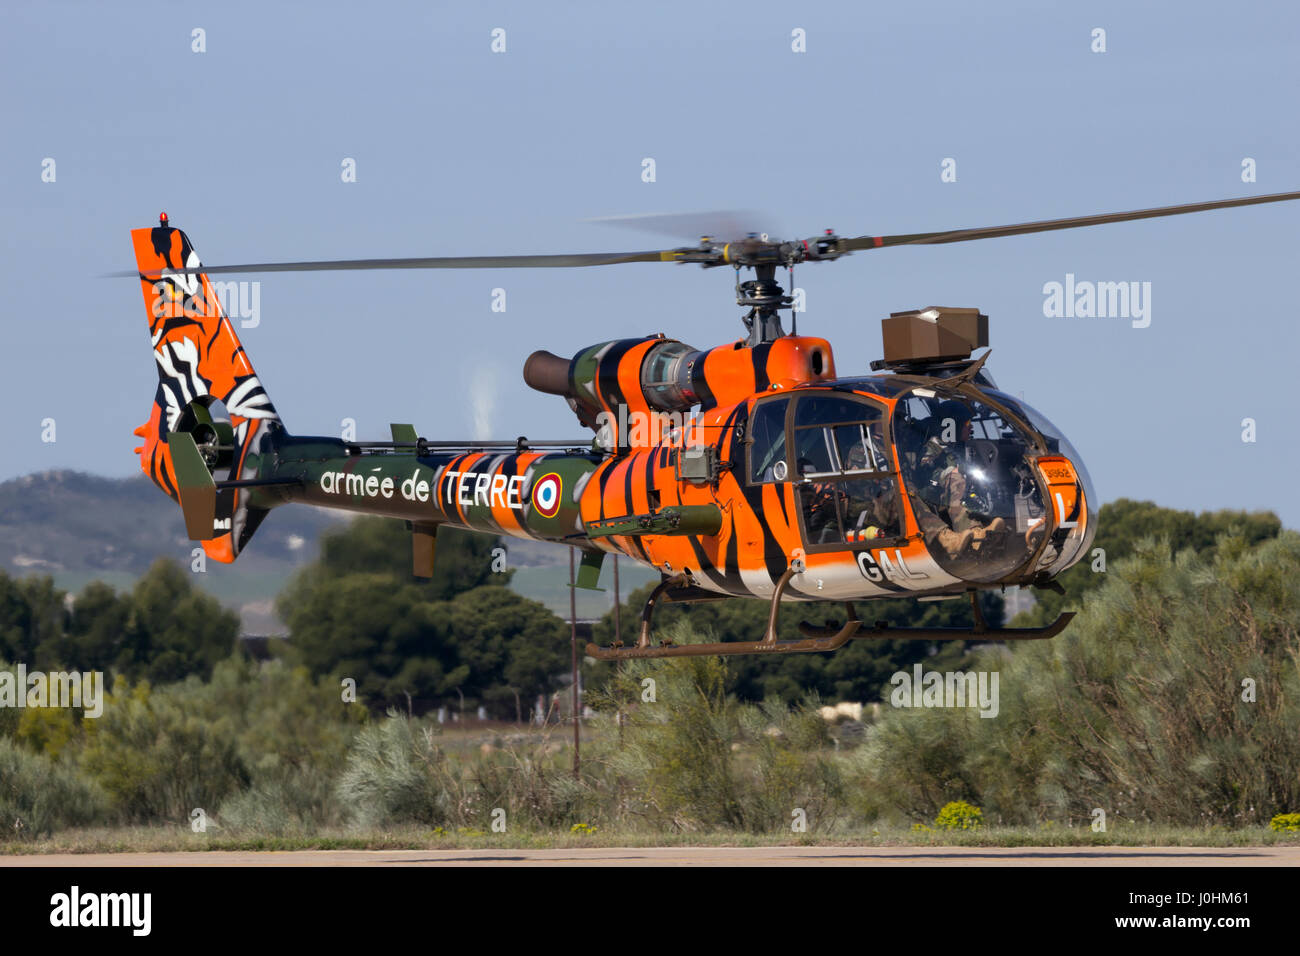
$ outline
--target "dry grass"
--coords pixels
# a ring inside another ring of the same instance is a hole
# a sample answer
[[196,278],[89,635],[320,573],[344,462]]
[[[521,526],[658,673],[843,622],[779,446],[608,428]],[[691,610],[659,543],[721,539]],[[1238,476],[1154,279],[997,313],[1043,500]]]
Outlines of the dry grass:
[[69,829],[46,839],[0,842],[1,855],[156,852],[437,849],[561,849],[583,847],[778,846],[853,846],[876,847],[911,846],[1064,847],[1082,846],[1239,847],[1300,844],[1300,834],[1277,833],[1265,828],[1181,828],[1119,823],[1102,834],[1084,828],[1047,825],[1032,828],[990,827],[969,831],[920,831],[888,827],[848,829],[828,834],[783,832],[750,834],[722,830],[688,833],[660,832],[602,828],[593,833],[524,831],[496,834],[473,830],[439,832],[417,827],[376,830],[329,829],[309,834],[271,834],[214,828],[203,834],[192,833],[186,826]]

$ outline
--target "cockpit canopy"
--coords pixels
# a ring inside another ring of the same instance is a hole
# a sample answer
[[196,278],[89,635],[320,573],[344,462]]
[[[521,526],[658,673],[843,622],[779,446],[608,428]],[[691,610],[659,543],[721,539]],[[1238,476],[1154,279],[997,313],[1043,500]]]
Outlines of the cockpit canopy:
[[[952,388],[915,386],[904,379],[889,381],[894,413],[874,395],[834,390],[806,390],[760,399],[751,410],[746,468],[749,484],[794,482],[804,542],[809,551],[854,549],[898,544],[907,532],[909,507],[930,554],[945,571],[965,581],[988,583],[1069,564],[1091,540],[1095,526],[1095,500],[1081,461],[1060,432],[1046,418],[1022,403],[990,388],[981,389],[985,402]],[[1049,514],[1039,458],[1056,456],[1067,458],[1084,491],[1087,515]],[[1056,529],[1032,570],[1027,566],[1050,528]]]
[[[1034,463],[1041,454],[1068,458],[1084,489],[1086,508],[1095,509],[1095,499],[1081,461],[1064,437],[1045,417],[1002,393],[985,390],[990,402],[982,402],[953,391],[916,387],[899,399],[893,421],[893,433],[899,456],[900,471],[919,526],[932,556],[944,569],[966,581],[993,582],[1024,570],[1049,525],[1041,482]],[[1043,570],[1086,547],[1096,529],[1092,514],[1072,521],[1072,515],[1055,516],[1064,529],[1046,548],[1036,570]],[[994,407],[1001,406],[1038,433],[1033,434]]]

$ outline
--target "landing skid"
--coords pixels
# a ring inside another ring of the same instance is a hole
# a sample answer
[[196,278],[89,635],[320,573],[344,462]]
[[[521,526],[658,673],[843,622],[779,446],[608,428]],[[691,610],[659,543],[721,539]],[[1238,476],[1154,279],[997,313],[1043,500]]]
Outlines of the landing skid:
[[872,628],[860,631],[853,636],[857,639],[925,640],[930,641],[955,640],[1006,641],[1011,640],[1040,640],[1049,639],[1061,633],[1074,617],[1076,612],[1064,612],[1049,625],[1030,628],[923,628],[893,627],[887,622],[877,622]]
[[791,578],[804,570],[803,562],[796,559],[780,578],[770,602],[768,623],[764,637],[759,641],[677,645],[666,639],[657,644],[651,644],[651,624],[654,611],[671,590],[689,588],[690,583],[684,574],[666,578],[652,592],[643,608],[637,644],[629,646],[618,643],[605,648],[589,642],[586,646],[586,655],[602,661],[678,657],[833,652],[854,639],[915,640],[986,640],[990,641],[1050,639],[1060,633],[1074,617],[1074,612],[1063,613],[1049,625],[1035,628],[988,628],[979,607],[976,592],[971,592],[971,601],[976,623],[972,628],[927,628],[893,627],[884,620],[865,630],[851,602],[843,603],[848,617],[843,625],[818,626],[803,622],[798,625],[804,640],[782,641],[777,639],[776,625],[780,600]]

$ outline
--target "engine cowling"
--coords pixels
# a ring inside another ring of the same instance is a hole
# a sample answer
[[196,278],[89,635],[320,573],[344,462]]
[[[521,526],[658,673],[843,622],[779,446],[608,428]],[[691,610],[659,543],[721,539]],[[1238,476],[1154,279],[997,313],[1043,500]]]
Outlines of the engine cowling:
[[635,339],[618,340],[591,345],[568,360],[542,349],[529,356],[523,371],[525,382],[534,389],[564,397],[583,425],[599,431],[603,412],[607,420],[623,421],[635,414],[684,413],[699,405],[703,410],[735,404],[761,391],[835,379],[832,347],[824,338],[787,336],[752,347],[742,341],[702,351],[662,335]]

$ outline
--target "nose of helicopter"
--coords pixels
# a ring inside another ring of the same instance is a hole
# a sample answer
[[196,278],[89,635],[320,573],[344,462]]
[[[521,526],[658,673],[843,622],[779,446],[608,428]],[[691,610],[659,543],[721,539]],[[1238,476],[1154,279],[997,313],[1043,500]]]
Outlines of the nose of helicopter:
[[947,572],[964,581],[982,585],[1026,581],[1042,575],[1055,576],[1080,559],[1095,532],[1095,503],[1080,458],[1050,422],[1023,404],[988,391],[989,402],[975,401],[968,396],[923,390],[903,398],[893,422],[901,473],[917,527],[933,559]]

